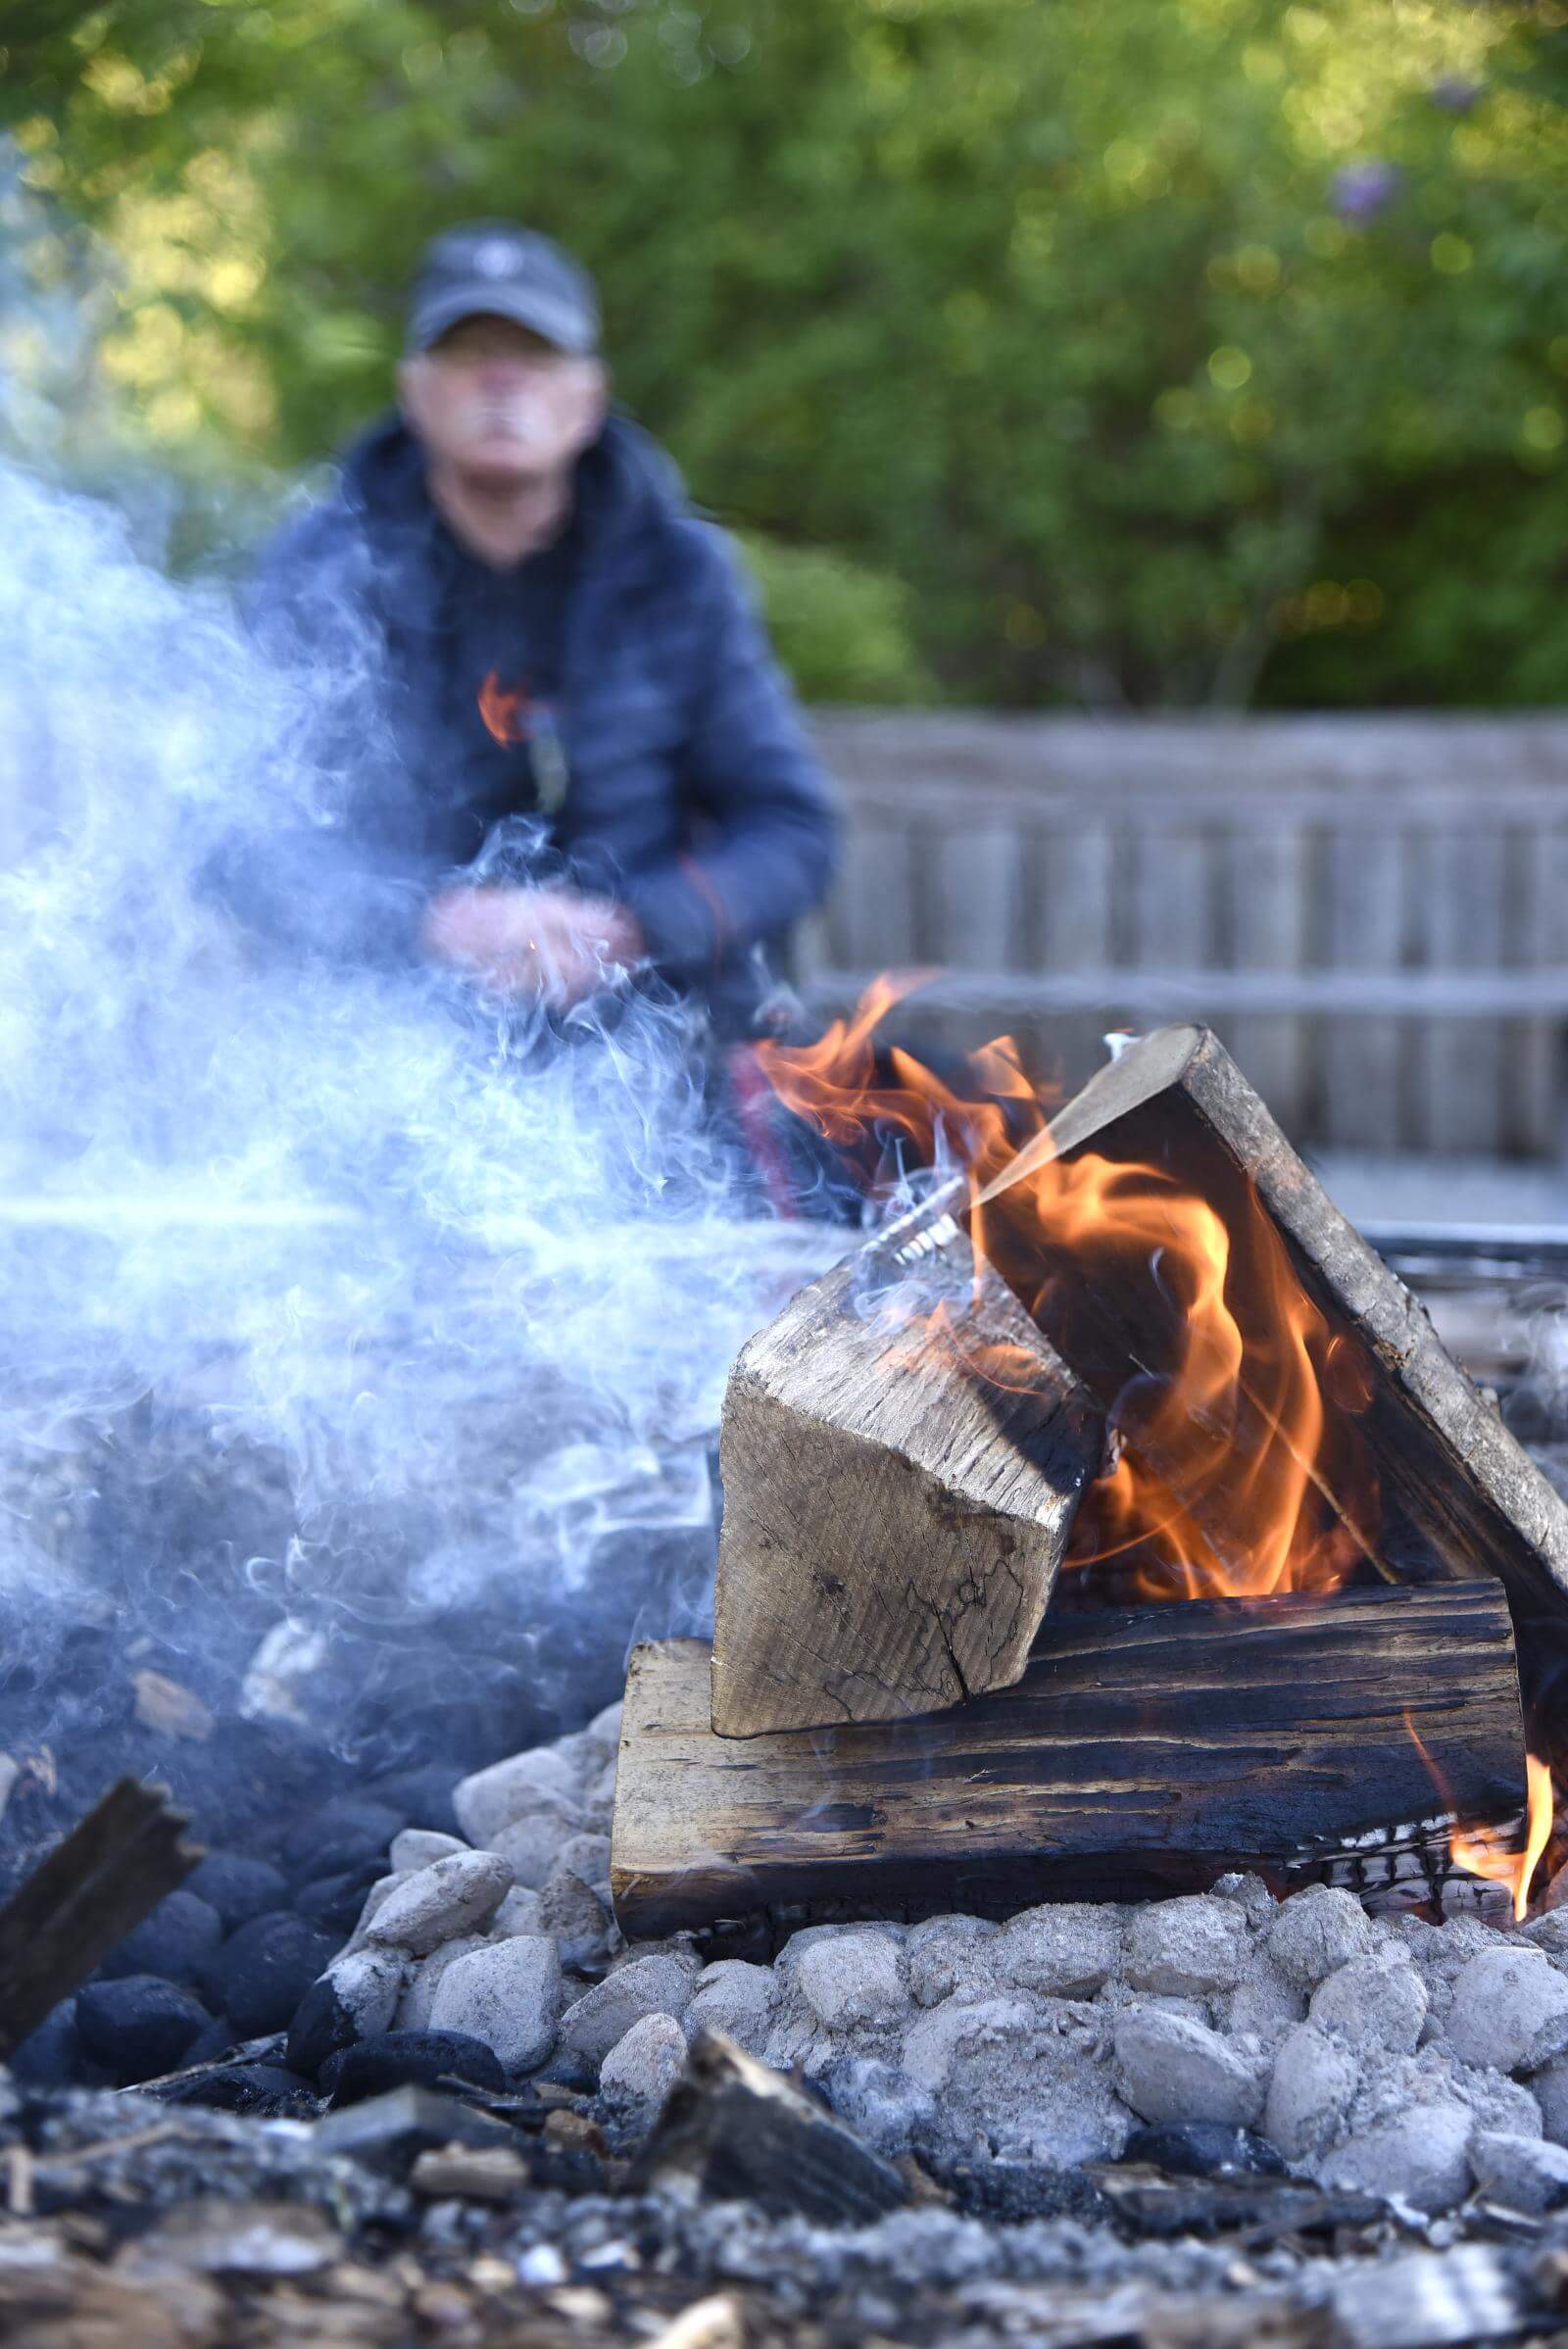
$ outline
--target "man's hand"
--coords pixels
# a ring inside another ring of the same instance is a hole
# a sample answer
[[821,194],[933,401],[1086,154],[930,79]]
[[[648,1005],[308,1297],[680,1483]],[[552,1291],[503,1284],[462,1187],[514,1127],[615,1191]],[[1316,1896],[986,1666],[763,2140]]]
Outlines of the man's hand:
[[423,925],[423,944],[431,956],[467,973],[489,992],[502,997],[540,1000],[552,1008],[568,1008],[643,954],[643,941],[635,918],[612,901],[561,889],[480,886],[448,889],[432,901]]

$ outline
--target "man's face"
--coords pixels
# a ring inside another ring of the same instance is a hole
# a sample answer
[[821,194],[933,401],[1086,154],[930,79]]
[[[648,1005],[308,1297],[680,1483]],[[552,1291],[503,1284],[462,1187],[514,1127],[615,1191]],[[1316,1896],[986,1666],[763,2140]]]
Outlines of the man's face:
[[604,368],[597,359],[572,357],[510,318],[480,314],[458,322],[428,351],[403,363],[399,379],[403,414],[433,462],[501,483],[554,472],[572,463],[598,434],[605,416],[607,390]]

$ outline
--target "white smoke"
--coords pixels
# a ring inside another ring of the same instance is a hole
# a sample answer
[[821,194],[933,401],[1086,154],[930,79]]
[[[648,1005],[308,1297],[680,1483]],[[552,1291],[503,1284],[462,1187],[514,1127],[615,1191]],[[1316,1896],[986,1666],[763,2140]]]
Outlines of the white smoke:
[[[603,1022],[568,1021],[565,1034],[483,1008],[464,983],[417,968],[259,949],[225,911],[210,876],[256,863],[281,838],[301,842],[318,875],[334,873],[347,779],[312,751],[356,693],[342,642],[313,674],[270,667],[217,588],[177,586],[134,559],[117,515],[10,469],[0,470],[0,1572],[7,1612],[83,1573],[175,1648],[228,1588],[254,1640],[258,1591],[274,1617],[387,1632],[482,1605],[540,1674],[569,1667],[573,1626],[612,1612],[609,1639],[688,1626],[701,1609],[714,1518],[708,1446],[732,1351],[843,1237],[756,1221],[704,1104],[680,1009],[626,994]],[[147,1480],[172,1413],[220,1460],[264,1449],[284,1462],[294,1522],[287,1542],[249,1556],[196,1531],[182,1556],[84,1554],[57,1533],[74,1461],[145,1449]],[[625,1581],[628,1544],[660,1565]]]

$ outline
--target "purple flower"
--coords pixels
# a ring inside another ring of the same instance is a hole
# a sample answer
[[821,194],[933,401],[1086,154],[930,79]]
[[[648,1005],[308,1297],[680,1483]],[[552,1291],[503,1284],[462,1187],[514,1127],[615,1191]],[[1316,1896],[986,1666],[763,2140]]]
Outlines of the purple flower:
[[1352,225],[1365,225],[1376,220],[1396,196],[1402,183],[1402,174],[1396,167],[1379,160],[1370,160],[1346,167],[1336,173],[1331,184],[1330,201],[1333,209],[1341,220]]
[[1432,104],[1445,112],[1458,116],[1469,115],[1483,95],[1482,84],[1461,75],[1445,75],[1433,84],[1428,94]]

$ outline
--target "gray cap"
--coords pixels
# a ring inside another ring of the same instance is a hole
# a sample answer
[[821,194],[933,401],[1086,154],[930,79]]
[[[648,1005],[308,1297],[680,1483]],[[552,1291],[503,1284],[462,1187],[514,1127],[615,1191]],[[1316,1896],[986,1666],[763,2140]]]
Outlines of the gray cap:
[[424,351],[464,318],[479,314],[499,315],[528,328],[571,355],[587,355],[597,350],[601,321],[596,290],[589,274],[550,238],[508,221],[478,221],[449,230],[431,242],[422,256],[410,300],[406,347],[412,352]]

